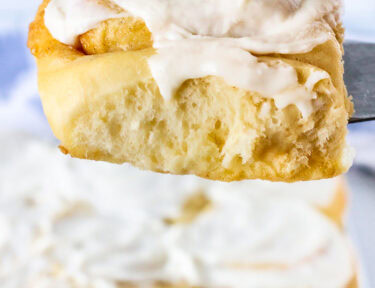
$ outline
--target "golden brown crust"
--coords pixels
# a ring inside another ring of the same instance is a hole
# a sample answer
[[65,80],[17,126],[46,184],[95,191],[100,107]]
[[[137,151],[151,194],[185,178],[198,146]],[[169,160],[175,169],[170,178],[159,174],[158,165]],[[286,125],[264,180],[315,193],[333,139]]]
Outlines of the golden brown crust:
[[[177,173],[188,173],[184,170],[187,166],[200,176],[214,179],[229,180],[259,177],[265,179],[284,180],[309,179],[336,175],[342,171],[340,154],[342,142],[346,132],[345,111],[338,107],[334,114],[316,115],[316,117],[328,117],[316,122],[319,131],[333,135],[327,148],[331,158],[321,158],[323,152],[319,152],[319,135],[310,134],[309,123],[300,124],[298,111],[293,107],[275,113],[284,120],[273,128],[272,123],[266,122],[259,126],[267,136],[260,138],[254,148],[258,162],[245,164],[238,158],[229,169],[223,168],[218,162],[225,141],[233,127],[233,116],[243,118],[246,122],[255,127],[258,119],[252,117],[265,102],[272,104],[264,98],[232,88],[212,78],[190,81],[181,92],[181,96],[166,107],[160,95],[154,99],[150,94],[158,95],[157,88],[149,73],[145,59],[150,51],[141,52],[112,53],[90,58],[72,64],[52,73],[48,70],[40,69],[40,91],[50,123],[57,137],[62,140],[62,144],[71,155],[80,158],[98,159],[120,163],[127,160],[138,166],[143,158],[133,159],[136,154],[138,158],[144,155],[152,162],[146,162],[144,167],[159,171],[165,171],[161,165],[170,159],[175,159],[172,169]],[[289,154],[279,154],[284,144],[278,140],[283,138],[282,133],[296,138],[301,146],[301,150],[297,147]],[[289,164],[305,154],[306,149],[310,149],[309,170],[302,166],[295,172],[282,169]],[[212,95],[218,89],[232,93],[240,93],[244,96],[236,102],[227,100],[233,94]],[[181,123],[181,134],[171,143],[168,134],[173,132],[175,123]],[[206,87],[205,96],[195,99],[188,95],[198,87]],[[108,152],[96,146],[97,142],[113,141]],[[197,116],[210,109],[203,127]],[[328,131],[324,121],[335,121]],[[132,122],[140,125],[138,130],[131,129]],[[147,145],[151,137],[156,137],[157,142]],[[288,134],[288,128],[301,132],[294,134]],[[327,105],[340,99],[326,99]],[[233,109],[239,111],[240,115],[231,115]],[[142,87],[135,84],[148,79]],[[66,87],[75,93],[65,94]],[[100,71],[95,71],[96,66],[103,67]],[[326,134],[320,134],[324,141]],[[193,162],[185,164],[185,160]],[[119,92],[111,93],[112,89]],[[163,149],[166,154],[160,154]],[[246,111],[253,111],[247,115]],[[138,73],[134,74],[134,68]]]
[[50,1],[51,0],[44,0],[40,6],[37,12],[35,20],[30,24],[29,29],[28,43],[27,44],[31,52],[35,57],[40,58],[51,56],[66,58],[66,60],[72,60],[76,59],[84,54],[77,49],[70,46],[64,44],[54,39],[44,24],[44,11]]
[[359,288],[360,286],[359,287],[359,282],[357,277],[356,275],[350,283],[349,283],[347,288]]
[[[273,61],[285,61],[296,68],[301,83],[306,80],[312,69],[326,68],[334,81],[323,80],[316,87],[321,103],[321,110],[313,114],[309,121],[304,121],[296,108],[291,106],[281,111],[277,110],[272,100],[262,97],[256,93],[231,87],[218,77],[209,77],[186,81],[174,99],[168,103],[163,100],[151,75],[146,60],[154,53],[154,49],[142,49],[150,45],[150,35],[142,23],[127,18],[107,21],[80,37],[81,48],[73,48],[54,40],[44,25],[43,16],[48,0],[44,1],[34,22],[30,27],[29,47],[37,58],[39,73],[39,86],[44,108],[55,135],[61,140],[64,151],[77,158],[101,160],[117,163],[129,162],[139,167],[160,172],[180,174],[195,174],[205,178],[228,181],[256,178],[289,182],[333,177],[347,170],[347,164],[342,164],[345,146],[346,126],[350,111],[342,78],[341,52],[339,45],[331,40],[311,53],[298,55],[271,55],[267,57],[259,57],[259,61],[272,65]],[[264,104],[271,106],[270,115],[265,119],[260,116]],[[331,66],[321,60],[322,54],[331,59]],[[122,47],[133,51],[109,52]],[[241,152],[230,156],[236,146]],[[96,54],[86,56],[80,49]],[[256,139],[252,142],[250,133],[256,134]],[[224,157],[231,158],[223,165]],[[248,134],[249,140],[240,138]],[[238,148],[242,140],[245,146]]]
[[347,198],[348,193],[347,188],[347,184],[344,178],[342,177],[339,181],[334,197],[329,205],[325,207],[320,207],[321,212],[324,214],[336,223],[339,227],[343,228],[343,219],[347,206],[348,199]]
[[142,20],[135,19],[131,17],[126,18],[110,19],[101,23],[98,27],[80,36],[80,43],[84,52],[89,55],[100,54],[117,51],[126,51],[146,49],[152,47],[152,41],[151,34]]

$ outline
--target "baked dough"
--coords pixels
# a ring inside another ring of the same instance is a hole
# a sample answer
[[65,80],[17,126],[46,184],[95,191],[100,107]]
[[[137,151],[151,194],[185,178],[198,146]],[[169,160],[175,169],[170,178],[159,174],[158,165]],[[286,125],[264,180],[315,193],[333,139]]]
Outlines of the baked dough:
[[335,193],[333,198],[329,205],[325,206],[318,206],[321,212],[331,219],[333,221],[340,227],[344,227],[344,222],[343,222],[346,210],[348,206],[348,199],[347,186],[346,182],[344,178],[339,178],[341,179],[337,180],[337,185]]
[[282,109],[277,109],[273,100],[259,94],[230,86],[222,78],[212,76],[185,81],[173,99],[165,100],[161,95],[148,67],[147,59],[155,53],[152,44],[151,35],[144,23],[131,17],[107,20],[94,29],[81,36],[74,47],[63,44],[53,38],[44,24],[44,9],[50,0],[44,0],[30,29],[28,45],[37,59],[39,89],[46,115],[54,133],[61,142],[61,150],[74,157],[120,163],[128,162],[140,168],[160,172],[178,174],[193,174],[209,179],[227,181],[247,179],[260,179],[289,182],[327,178],[344,173],[351,165],[352,155],[346,145],[347,121],[353,110],[347,95],[343,80],[342,47],[343,30],[341,26],[333,27],[336,36],[306,54],[281,55],[277,54],[259,56],[257,60],[271,66],[280,60],[296,68],[300,84],[304,84],[313,72],[326,71],[331,77],[320,81],[313,87],[318,96],[313,103],[320,107],[305,120],[294,104]]

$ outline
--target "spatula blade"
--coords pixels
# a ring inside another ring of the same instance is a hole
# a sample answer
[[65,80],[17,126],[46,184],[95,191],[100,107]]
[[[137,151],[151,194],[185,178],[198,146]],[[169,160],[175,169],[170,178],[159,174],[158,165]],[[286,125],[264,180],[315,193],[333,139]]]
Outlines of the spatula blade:
[[345,64],[345,80],[348,90],[349,95],[353,96],[353,100],[355,108],[355,113],[350,120],[350,123],[373,120],[375,120],[375,44],[370,43],[352,42],[348,42],[344,44],[345,52],[344,58]]

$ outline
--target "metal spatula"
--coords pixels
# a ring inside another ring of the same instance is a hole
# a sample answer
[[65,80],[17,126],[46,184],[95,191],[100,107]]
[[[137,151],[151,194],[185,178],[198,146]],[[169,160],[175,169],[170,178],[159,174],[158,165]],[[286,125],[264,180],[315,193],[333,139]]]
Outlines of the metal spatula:
[[353,42],[349,42],[344,45],[345,49],[345,54],[344,58],[345,64],[345,80],[348,90],[348,94],[353,96],[353,100],[355,107],[355,113],[352,117],[349,122],[352,123],[375,120],[375,44],[369,43]]

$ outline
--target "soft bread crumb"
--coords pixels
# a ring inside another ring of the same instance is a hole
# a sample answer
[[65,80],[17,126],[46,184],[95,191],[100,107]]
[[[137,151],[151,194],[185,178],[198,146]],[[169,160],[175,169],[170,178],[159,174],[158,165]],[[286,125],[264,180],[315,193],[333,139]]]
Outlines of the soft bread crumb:
[[150,73],[146,59],[154,53],[149,32],[142,21],[128,18],[109,20],[80,37],[80,44],[75,49],[55,41],[43,24],[43,11],[49,0],[45,0],[39,11],[35,21],[30,27],[29,46],[38,60],[40,92],[47,117],[55,134],[61,141],[67,152],[74,157],[106,161],[117,163],[129,162],[138,167],[164,173],[191,174],[215,180],[230,181],[255,178],[289,182],[333,177],[347,171],[349,164],[345,141],[347,121],[353,109],[343,82],[342,48],[339,36],[305,54],[259,56],[258,60],[270,65],[275,61],[285,61],[296,69],[300,82],[304,83],[312,71],[323,70],[329,73],[331,80],[320,81],[314,89],[319,94],[313,105],[319,109],[306,120],[294,105],[281,110],[276,108],[274,102],[256,93],[229,86],[220,77],[208,77],[186,81],[171,101],[164,101]]

